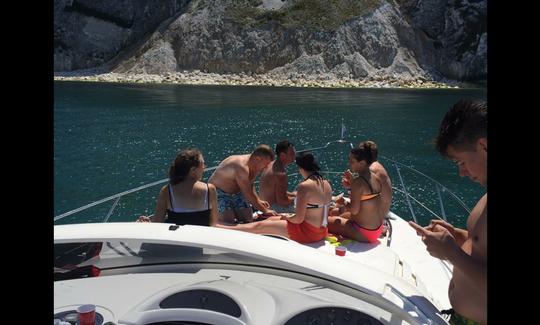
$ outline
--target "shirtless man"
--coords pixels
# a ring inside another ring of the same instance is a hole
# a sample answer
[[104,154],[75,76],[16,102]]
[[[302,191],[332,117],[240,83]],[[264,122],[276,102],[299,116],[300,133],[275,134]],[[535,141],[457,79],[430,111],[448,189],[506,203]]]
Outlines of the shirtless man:
[[[466,319],[483,324],[487,324],[487,192],[478,202],[471,212],[467,220],[467,230],[456,228],[448,223],[441,220],[432,220],[429,226],[422,227],[412,222],[408,222],[417,232],[427,246],[427,250],[432,256],[449,261],[453,264],[453,274],[449,287],[449,299],[453,309],[453,313],[450,319],[450,324],[462,324]],[[443,155],[451,159],[457,164],[460,176],[465,176],[487,188],[487,102],[458,101],[446,114],[441,124],[436,143],[437,150]]]
[[279,213],[284,212],[292,213],[295,211],[293,204],[296,193],[288,192],[288,178],[286,174],[285,168],[295,160],[296,152],[293,144],[286,140],[278,142],[275,149],[276,159],[265,168],[261,174],[260,179],[259,194],[261,198],[269,203],[271,209]]
[[254,189],[254,182],[258,174],[272,162],[274,155],[270,147],[264,144],[259,146],[250,154],[229,156],[220,163],[208,181],[216,187],[217,195],[219,217],[217,222],[227,224],[234,224],[238,222],[249,222],[253,221],[251,203],[255,209],[259,210],[266,214],[275,214],[275,212],[269,209],[269,203],[260,199]]

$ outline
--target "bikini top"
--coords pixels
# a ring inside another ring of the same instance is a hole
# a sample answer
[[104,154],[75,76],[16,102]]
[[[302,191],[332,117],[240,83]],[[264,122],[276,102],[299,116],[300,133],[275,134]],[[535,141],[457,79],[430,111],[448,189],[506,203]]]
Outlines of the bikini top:
[[[325,204],[317,204],[319,205],[309,203],[305,204],[308,206],[306,208],[308,209],[323,208],[323,214],[322,227],[326,227],[328,223],[329,208],[333,202],[331,201]],[[297,201],[295,196],[294,201],[294,206],[296,209],[296,205]]]
[[381,196],[381,192],[375,193],[373,193],[373,190],[371,184],[362,176],[358,176],[358,177],[363,179],[366,182],[370,189],[371,194],[361,195],[360,197],[360,201],[365,201],[373,199]]
[[[333,202],[331,200],[330,202],[323,204],[316,204],[306,203],[307,209],[323,208],[323,216],[322,227],[326,227],[328,223],[328,220],[329,208]],[[302,182],[305,181],[315,174],[312,174],[303,180]],[[297,200],[295,196],[294,201],[294,207],[296,207]],[[321,176],[317,173],[316,175],[322,178],[322,176]]]
[[167,209],[167,219],[163,222],[170,223],[174,223],[178,225],[187,225],[185,224],[193,225],[210,226],[210,220],[209,195],[208,184],[206,184],[206,193],[204,203],[207,209],[192,209],[177,207],[175,207],[174,200],[174,196],[172,187],[169,183],[169,198],[171,206],[171,209]]

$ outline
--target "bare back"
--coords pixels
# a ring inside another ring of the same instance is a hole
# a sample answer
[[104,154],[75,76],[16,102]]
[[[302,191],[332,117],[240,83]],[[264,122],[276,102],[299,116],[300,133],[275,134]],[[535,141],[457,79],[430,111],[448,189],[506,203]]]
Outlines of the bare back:
[[152,222],[162,222],[166,219],[167,210],[172,210],[178,212],[179,209],[201,211],[209,208],[211,211],[211,217],[210,224],[215,225],[217,218],[217,206],[216,191],[214,186],[200,181],[193,182],[185,181],[174,185],[172,185],[172,194],[169,190],[169,186],[168,184],[162,187],[159,193],[154,214],[152,218]]
[[[481,323],[487,323],[487,292],[480,293],[472,288],[468,281],[469,278],[458,267],[454,266],[452,279],[449,288],[449,296],[450,302],[454,309],[460,314],[468,318],[482,320]],[[461,247],[469,255],[476,260],[487,263],[487,193],[479,201],[472,211],[467,221],[468,237]]]
[[393,193],[391,180],[385,168],[377,160],[370,165],[370,170],[373,174],[377,176],[380,181],[381,187],[381,194],[380,198],[381,202],[381,207],[382,213],[385,217],[389,213],[392,202],[392,195]]
[[[385,204],[386,201],[382,201],[383,191],[383,182],[379,174],[374,173],[370,171],[370,176],[367,178],[358,177],[353,180],[351,186],[351,218],[359,225],[368,229],[376,229],[382,224],[386,216],[388,210]],[[365,197],[379,192],[379,196],[369,199],[365,199]]]
[[[238,183],[239,179],[250,177],[249,172],[248,162],[250,155],[246,154],[247,155],[233,155],[228,157],[221,162],[209,179],[208,182],[227,193],[239,193],[241,189]],[[254,179],[256,175],[253,175],[250,180]]]
[[315,180],[311,179],[308,179],[299,184],[297,188],[296,214],[304,214],[304,221],[307,222],[316,227],[321,227],[324,216],[324,212],[322,207],[318,208],[307,208],[307,204],[318,205],[328,204],[332,198],[332,188],[328,181],[324,179]]
[[[175,208],[180,208],[195,210],[201,210],[206,209],[208,204],[207,200],[208,196],[207,191],[207,185],[200,181],[194,183],[182,182],[172,186],[173,189],[172,198],[174,200]],[[167,185],[165,189],[167,192],[167,209],[172,209],[170,200],[168,199],[170,194]]]

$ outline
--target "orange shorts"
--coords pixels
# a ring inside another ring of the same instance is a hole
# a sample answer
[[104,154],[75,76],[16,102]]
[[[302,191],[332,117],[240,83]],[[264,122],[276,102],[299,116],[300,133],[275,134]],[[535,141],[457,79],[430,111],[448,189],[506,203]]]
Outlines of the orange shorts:
[[290,239],[294,240],[300,243],[310,243],[318,241],[323,239],[327,236],[328,232],[328,227],[316,227],[306,222],[305,221],[299,224],[292,223],[288,221],[287,224],[287,231]]

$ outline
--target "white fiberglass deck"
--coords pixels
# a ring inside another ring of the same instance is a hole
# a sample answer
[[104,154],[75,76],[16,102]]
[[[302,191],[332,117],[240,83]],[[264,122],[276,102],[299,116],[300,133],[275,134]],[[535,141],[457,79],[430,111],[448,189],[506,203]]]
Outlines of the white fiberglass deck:
[[[448,286],[452,273],[452,265],[429,255],[425,246],[412,228],[405,221],[394,214],[390,213],[392,217],[391,221],[393,230],[391,243],[388,250],[387,243],[388,237],[380,238],[378,244],[363,243],[354,241],[344,241],[348,251],[343,258],[348,258],[393,275],[401,276],[425,292],[426,296],[432,299],[434,304],[441,309],[449,309],[450,305],[448,297]],[[335,254],[335,247],[327,240],[307,245],[330,254]]]

